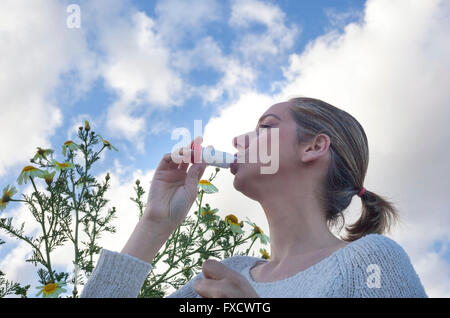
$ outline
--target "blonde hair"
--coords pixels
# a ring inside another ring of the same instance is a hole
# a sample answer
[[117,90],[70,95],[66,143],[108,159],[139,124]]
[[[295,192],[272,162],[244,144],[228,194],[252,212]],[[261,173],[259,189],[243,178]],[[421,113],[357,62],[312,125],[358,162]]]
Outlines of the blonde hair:
[[[316,194],[325,208],[327,221],[330,226],[336,226],[342,218],[342,227],[345,223],[343,212],[350,204],[353,196],[359,192],[363,186],[364,180],[368,166],[369,157],[368,142],[363,128],[355,118],[346,112],[321,100],[305,97],[295,97],[287,100],[292,103],[291,114],[298,125],[297,132],[297,139],[300,144],[319,134],[325,134],[329,136],[331,141],[330,146],[331,159],[327,174],[321,192]],[[367,190],[361,195],[362,205],[362,212],[360,218],[353,224],[346,227],[347,235],[341,239],[347,241],[353,241],[371,233],[383,234],[389,231],[394,221],[398,221],[399,215],[394,205],[385,198]]]

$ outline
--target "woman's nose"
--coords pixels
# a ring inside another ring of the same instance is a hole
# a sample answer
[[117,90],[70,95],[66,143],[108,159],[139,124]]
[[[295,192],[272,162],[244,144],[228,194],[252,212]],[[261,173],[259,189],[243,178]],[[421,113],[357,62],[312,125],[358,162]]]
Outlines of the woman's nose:
[[242,134],[244,135],[237,136],[233,138],[232,143],[235,148],[239,151],[240,150],[244,150],[248,148],[249,144],[249,136],[246,134]]

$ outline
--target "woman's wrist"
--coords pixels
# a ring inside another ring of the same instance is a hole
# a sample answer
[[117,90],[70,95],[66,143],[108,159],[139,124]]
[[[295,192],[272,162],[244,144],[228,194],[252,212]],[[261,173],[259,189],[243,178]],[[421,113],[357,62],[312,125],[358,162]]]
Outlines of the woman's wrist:
[[133,232],[121,252],[140,259],[151,264],[155,256],[171,235],[170,229],[159,225],[149,221],[145,218],[143,216],[137,224]]

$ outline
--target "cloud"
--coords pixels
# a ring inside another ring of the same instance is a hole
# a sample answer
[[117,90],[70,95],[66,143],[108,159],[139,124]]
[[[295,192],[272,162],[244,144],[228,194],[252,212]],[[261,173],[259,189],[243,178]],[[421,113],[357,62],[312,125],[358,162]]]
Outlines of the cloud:
[[214,84],[210,85],[201,84],[196,86],[188,84],[186,86],[186,92],[187,96],[200,96],[204,105],[215,102],[225,94],[227,94],[227,99],[235,99],[243,93],[253,88],[256,78],[256,69],[241,60],[237,56],[224,54],[220,44],[212,36],[207,36],[197,41],[194,48],[190,49],[174,51],[173,56],[173,65],[183,73],[188,74],[192,71],[206,71],[213,72],[218,75],[218,79]]
[[221,2],[214,0],[196,0],[187,2],[182,0],[165,0],[158,1],[155,7],[155,11],[157,18],[156,22],[159,32],[166,43],[173,47],[180,45],[183,40],[190,44],[193,38],[199,38],[205,31],[206,26],[214,22],[220,22],[223,18],[223,10]]
[[[296,24],[290,27],[286,26],[285,19],[285,14],[278,6],[255,0],[250,0],[242,1],[232,1],[232,13],[229,21],[229,25],[237,30],[237,35],[240,40],[233,42],[233,47],[234,51],[240,52],[246,61],[255,61],[259,63],[264,62],[274,63],[274,61],[266,60],[270,58],[281,62],[284,52],[293,46],[300,31]],[[257,33],[247,29],[256,24],[265,25],[265,32]],[[241,32],[245,30],[249,30],[246,32]]]
[[[30,287],[27,294],[29,298],[33,298],[38,291],[37,291],[36,287],[40,285],[37,280],[38,278],[35,266],[31,263],[27,263],[23,261],[31,256],[31,252],[30,248],[28,244],[24,242],[20,242],[6,257],[2,257],[2,261],[0,263],[0,268],[6,275],[6,279],[15,283],[18,283],[22,286],[30,285]],[[9,295],[5,298],[17,298],[21,296],[15,295]]]
[[[146,135],[156,132],[147,130],[147,117],[161,110],[183,106],[184,101],[194,96],[200,96],[205,104],[215,102],[226,93],[228,99],[236,99],[239,95],[252,88],[257,77],[258,66],[267,65],[266,57],[279,58],[293,45],[299,29],[295,26],[286,26],[284,13],[276,6],[254,1],[232,2],[232,11],[229,23],[236,30],[239,40],[230,54],[225,54],[220,45],[209,33],[207,27],[213,23],[224,21],[225,10],[220,2],[199,0],[187,4],[183,1],[161,1],[156,4],[154,18],[134,8],[132,4],[122,6],[117,2],[110,8],[105,9],[97,4],[90,6],[90,12],[98,18],[99,45],[105,56],[101,71],[108,87],[117,94],[117,98],[107,111],[107,127],[113,135],[128,139],[137,145],[138,150],[143,151]],[[193,71],[215,71],[220,77],[214,85],[192,85],[185,78]],[[254,23],[265,25],[265,32],[255,33],[244,24],[249,22]],[[258,11],[261,15],[255,15],[254,10]],[[186,16],[186,10],[192,13]],[[181,45],[185,39],[187,45]],[[157,122],[152,118],[152,123]]]
[[350,9],[343,12],[338,11],[334,8],[326,8],[324,11],[325,14],[331,27],[326,30],[331,31],[334,29],[338,29],[343,28],[353,21],[351,20],[357,20],[359,23],[364,17],[363,12],[359,10],[355,9]]
[[154,21],[141,11],[133,14],[130,20],[124,20],[115,27],[105,27],[102,31],[103,41],[102,45],[106,51],[105,61],[102,67],[102,74],[108,86],[118,94],[118,98],[108,110],[107,119],[107,127],[112,135],[119,136],[142,143],[142,138],[139,134],[146,130],[146,116],[155,108],[168,108],[181,103],[180,98],[183,86],[182,80],[170,67],[170,52],[154,29]]
[[159,133],[167,128],[152,117],[149,124],[149,116],[157,110],[165,110],[181,105],[186,96],[183,82],[176,69],[171,66],[171,51],[167,44],[165,39],[158,30],[157,22],[143,11],[139,11],[131,1],[104,1],[100,0],[94,2],[86,1],[81,5],[86,21],[86,27],[90,32],[90,36],[96,40],[91,42],[91,50],[95,52],[99,76],[103,79],[103,84],[113,98],[108,108],[101,116],[100,122],[105,124],[108,135],[130,141],[137,146],[138,151],[143,152],[146,135]]
[[49,139],[62,122],[62,112],[57,100],[56,88],[60,86],[63,80],[63,75],[70,74],[74,82],[68,83],[75,91],[74,95],[81,94],[93,76],[90,66],[92,61],[91,56],[86,48],[85,35],[83,29],[67,29],[66,24],[67,13],[64,5],[58,2],[38,1],[14,1],[5,0],[0,3],[0,46],[2,50],[0,57],[0,97],[1,103],[0,130],[2,137],[0,164],[0,176],[5,174],[8,168],[27,162],[31,153],[35,150],[37,146],[49,147]]

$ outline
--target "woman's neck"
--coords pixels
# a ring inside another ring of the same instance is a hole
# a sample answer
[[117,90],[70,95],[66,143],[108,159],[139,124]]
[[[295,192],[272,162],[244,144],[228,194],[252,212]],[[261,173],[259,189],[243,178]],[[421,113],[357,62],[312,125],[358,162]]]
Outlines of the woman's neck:
[[274,195],[260,202],[267,217],[270,233],[271,255],[270,263],[283,265],[282,264],[301,255],[309,253],[313,253],[322,249],[328,249],[334,246],[341,244],[343,241],[336,237],[328,228],[324,212],[311,194],[305,193],[290,197],[285,194],[279,195]]

